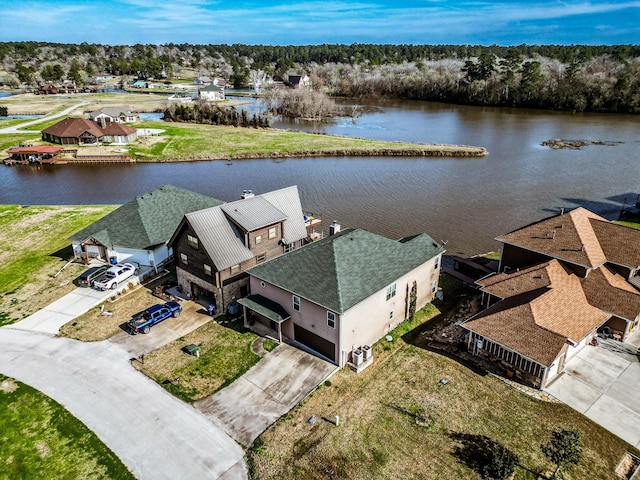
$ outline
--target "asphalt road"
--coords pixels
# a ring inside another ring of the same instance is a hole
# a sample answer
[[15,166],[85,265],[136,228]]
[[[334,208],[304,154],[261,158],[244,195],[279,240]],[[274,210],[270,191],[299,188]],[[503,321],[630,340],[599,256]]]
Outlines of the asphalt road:
[[247,478],[247,470],[243,459],[244,451],[228,435],[191,406],[177,399],[129,365],[129,355],[118,346],[106,341],[86,343],[53,336],[45,333],[22,330],[9,327],[0,328],[0,372],[32,386],[59,402],[96,434],[116,454],[138,479],[158,479],[199,478],[232,480]]

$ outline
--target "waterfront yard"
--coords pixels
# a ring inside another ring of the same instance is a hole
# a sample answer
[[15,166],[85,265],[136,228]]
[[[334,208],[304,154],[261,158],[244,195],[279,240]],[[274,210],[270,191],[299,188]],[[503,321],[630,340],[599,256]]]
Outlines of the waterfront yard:
[[[125,148],[121,145],[96,147],[81,147],[81,153],[86,156],[121,152],[125,149],[135,160],[151,162],[162,161],[261,158],[272,158],[318,156],[395,156],[485,156],[487,151],[479,147],[393,142],[314,134],[270,129],[258,129],[210,125],[156,122],[138,122],[132,125],[139,129],[163,129],[161,136],[143,137]],[[72,111],[69,116],[82,116],[87,112],[109,105],[125,105],[140,111],[162,111],[167,105],[166,97],[157,95],[99,93],[87,95],[40,96],[29,94],[12,96],[0,99],[0,105],[7,105],[11,114],[22,113],[52,113],[83,101],[87,103]],[[5,149],[22,142],[40,142],[38,132],[61,119],[56,118],[42,121],[27,127],[28,133],[16,135],[12,133],[11,138],[0,137],[0,148]],[[242,103],[242,101],[224,102],[229,105]],[[9,125],[0,123],[0,128]]]
[[72,255],[68,237],[113,210],[114,206],[32,206],[0,205],[0,296],[0,325],[11,323],[22,319],[74,289],[73,279],[82,272],[85,267],[76,263],[67,263]]
[[494,376],[478,374],[456,361],[405,342],[413,335],[396,336],[391,344],[383,340],[374,346],[374,364],[359,375],[343,368],[301,404],[281,419],[256,440],[248,458],[254,479],[371,479],[425,479],[452,480],[481,478],[479,471],[488,448],[497,441],[515,452],[520,458],[514,479],[548,478],[554,467],[540,451],[540,445],[549,439],[551,432],[556,426],[578,428],[583,434],[584,455],[579,465],[563,474],[564,479],[615,479],[614,470],[630,446],[609,432],[563,404],[541,401],[523,394]]
[[134,479],[134,477],[114,454],[85,426],[60,405],[48,397],[32,388],[5,376],[0,375],[0,424],[2,425],[0,457],[0,479],[5,480],[47,478],[88,479]]

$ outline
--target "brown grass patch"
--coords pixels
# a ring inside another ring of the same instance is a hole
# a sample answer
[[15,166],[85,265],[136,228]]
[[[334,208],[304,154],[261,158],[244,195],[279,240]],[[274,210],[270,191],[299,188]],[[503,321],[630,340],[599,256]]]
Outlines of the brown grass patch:
[[[123,330],[119,327],[130,319],[133,315],[156,303],[163,303],[165,301],[153,295],[155,286],[163,284],[169,280],[170,276],[162,276],[143,286],[136,286],[133,290],[129,290],[124,294],[116,295],[94,308],[64,325],[60,330],[60,334],[67,337],[83,341],[98,341],[107,339]],[[111,315],[102,315],[101,308],[102,308]]]
[[[552,468],[538,447],[556,426],[572,426],[583,431],[584,456],[577,468],[564,474],[564,479],[612,478],[615,467],[629,446],[624,442],[578,413],[563,405],[543,402],[522,394],[493,376],[481,376],[450,359],[405,343],[400,338],[389,351],[382,342],[374,346],[374,364],[358,375],[345,368],[331,378],[331,387],[322,387],[262,435],[249,457],[254,479],[328,479],[332,478],[365,479],[467,479],[480,478],[479,474],[459,459],[458,452],[466,446],[459,440],[488,437],[516,452],[521,461],[515,479],[536,479],[537,473]],[[431,421],[422,426],[417,420],[416,414],[421,408]],[[312,415],[321,420],[312,425],[307,422]],[[331,422],[338,414],[341,422],[337,427]],[[439,383],[443,377],[449,382],[445,385]]]

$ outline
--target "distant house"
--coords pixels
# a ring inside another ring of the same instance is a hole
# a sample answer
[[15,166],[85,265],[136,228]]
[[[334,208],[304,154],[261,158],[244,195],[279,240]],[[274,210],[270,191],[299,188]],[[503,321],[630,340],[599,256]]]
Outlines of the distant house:
[[54,85],[52,84],[42,84],[40,85],[39,85],[38,89],[35,93],[38,95],[53,95],[58,94],[60,93],[60,89]]
[[497,238],[503,244],[499,273],[489,275],[477,281],[483,293],[482,305],[486,308],[461,325],[468,331],[467,344],[471,354],[486,357],[521,379],[542,389],[562,372],[566,361],[592,340],[598,331],[621,340],[637,329],[640,315],[640,231],[612,223],[582,207],[534,223]]
[[43,141],[65,145],[93,145],[105,143],[128,144],[137,139],[137,130],[126,125],[112,122],[107,123],[103,120],[99,124],[88,119],[80,118],[74,118],[68,117],[41,131]]
[[169,96],[167,99],[170,102],[191,103],[194,99],[194,95],[186,92],[178,92]]
[[214,84],[210,84],[205,87],[198,89],[197,96],[200,99],[210,101],[220,101],[225,100],[224,88]]
[[89,118],[95,122],[100,123],[104,119],[108,123],[112,122],[119,123],[123,123],[139,121],[139,115],[128,107],[112,106],[108,106],[89,113]]
[[410,316],[412,302],[416,311],[433,299],[437,291],[443,247],[425,233],[396,241],[359,229],[348,229],[340,232],[338,227],[333,234],[282,256],[249,269],[251,295],[238,301],[244,306],[246,326],[259,329],[280,340],[284,337],[340,366],[352,363],[357,367],[362,353],[370,352],[370,346]]
[[90,74],[88,78],[90,82],[101,83],[111,80],[115,77],[113,75],[106,73],[97,73],[92,75],[91,76]]
[[156,268],[170,258],[172,251],[167,245],[167,241],[180,223],[185,214],[219,205],[224,202],[201,194],[170,185],[165,185],[139,196],[70,237],[75,256],[85,258],[100,258],[106,261],[114,258],[119,262],[136,262],[144,269]]
[[135,88],[149,88],[149,84],[146,81],[142,80],[138,80],[134,82],[133,81],[132,87]]
[[300,89],[301,88],[308,88],[311,86],[311,82],[309,76],[305,75],[288,75],[288,82],[291,87]]
[[183,290],[194,297],[206,297],[217,303],[218,307],[224,309],[236,299],[248,295],[248,277],[246,270],[255,265],[280,256],[287,252],[297,249],[307,242],[309,236],[296,186],[258,195],[245,191],[243,199],[186,215],[167,244],[175,251],[177,279]]
[[213,83],[213,79],[211,77],[207,76],[200,76],[195,79],[194,79],[193,83],[196,85],[209,85]]

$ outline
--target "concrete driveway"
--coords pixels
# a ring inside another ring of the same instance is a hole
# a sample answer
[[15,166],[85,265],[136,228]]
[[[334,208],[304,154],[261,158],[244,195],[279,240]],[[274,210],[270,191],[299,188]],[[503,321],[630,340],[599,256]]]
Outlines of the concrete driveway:
[[161,347],[181,337],[186,335],[199,327],[212,320],[210,316],[206,314],[202,306],[190,301],[182,303],[183,310],[178,318],[170,318],[152,327],[149,334],[144,334],[132,335],[123,331],[111,337],[108,341],[119,346],[128,352],[131,356],[136,357],[148,353]]
[[337,370],[337,366],[287,344],[281,344],[273,351],[264,356],[259,362],[240,378],[216,394],[194,403],[195,407],[228,433],[233,438],[242,445],[248,448],[261,433],[303,399]]
[[552,395],[634,446],[640,449],[640,362],[632,357],[619,354],[601,347],[586,346],[566,364],[564,373],[545,390]]
[[[65,324],[94,307],[98,305],[119,290],[100,291],[90,288],[81,288],[79,287],[46,307],[18,322],[14,323],[11,327],[16,329],[20,329],[51,334],[55,335],[59,333],[59,329]],[[124,288],[124,284],[119,287]]]
[[123,462],[139,480],[194,478],[246,479],[248,474],[243,458],[244,452],[228,435],[191,406],[175,398],[155,383],[131,367],[126,352],[108,341],[86,343],[35,332],[23,331],[11,326],[0,328],[0,372],[32,386],[59,402],[96,434]]

